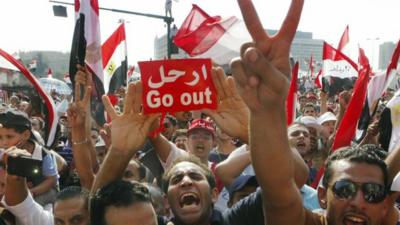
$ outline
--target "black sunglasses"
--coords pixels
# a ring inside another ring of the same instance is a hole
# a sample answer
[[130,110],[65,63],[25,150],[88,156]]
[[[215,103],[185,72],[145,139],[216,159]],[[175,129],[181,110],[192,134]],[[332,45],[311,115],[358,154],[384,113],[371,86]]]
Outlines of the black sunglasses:
[[365,202],[366,201],[369,203],[377,203],[382,202],[385,198],[387,194],[385,187],[385,186],[380,184],[371,182],[367,183],[356,183],[349,180],[340,180],[336,182],[332,185],[332,190],[335,196],[336,197],[340,199],[351,199],[355,197],[360,187],[362,191]]

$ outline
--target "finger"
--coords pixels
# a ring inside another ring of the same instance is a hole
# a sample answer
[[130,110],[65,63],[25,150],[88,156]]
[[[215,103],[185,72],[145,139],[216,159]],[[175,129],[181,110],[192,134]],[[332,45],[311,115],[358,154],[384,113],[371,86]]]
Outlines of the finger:
[[75,91],[74,102],[80,101],[81,95],[80,85],[77,81],[75,84]]
[[128,86],[127,95],[125,99],[123,112],[126,113],[128,113],[132,111],[133,107],[133,102],[134,98],[133,97],[135,90],[135,85],[132,83],[131,82]]
[[233,97],[238,100],[243,101],[240,95],[239,94],[237,87],[235,83],[235,79],[234,81],[233,77],[228,77],[227,80],[228,89],[231,90],[232,94]]
[[240,55],[242,59],[244,56],[245,51],[249,48],[251,47],[255,47],[257,45],[253,42],[249,42],[242,44],[242,45],[240,49]]
[[236,58],[231,61],[230,65],[232,72],[232,74],[236,83],[238,88],[240,89],[244,89],[247,85],[247,79],[248,75],[246,74],[244,69],[243,66],[242,61],[240,58]]
[[264,29],[261,22],[260,21],[254,6],[251,0],[238,0],[238,3],[249,34],[250,34],[255,42],[260,42],[270,39],[264,30]]
[[287,40],[290,42],[293,40],[300,20],[302,10],[304,2],[304,0],[292,0],[292,2],[289,9],[285,19],[277,35],[278,36]]
[[87,81],[87,85],[92,86],[93,86],[93,79],[92,75],[93,76],[91,72],[89,70],[86,65],[85,66],[84,70],[86,75]]
[[[244,64],[246,69],[246,73],[249,73],[255,77],[253,78],[258,78],[260,81],[269,86],[270,89],[280,93],[282,88],[288,88],[289,81],[285,74],[281,72],[275,67],[270,64],[270,63],[257,48],[251,47],[246,50],[243,64]],[[252,76],[250,76],[248,82],[250,86],[254,86],[251,83]]]
[[89,103],[90,100],[92,87],[90,86],[86,86],[84,95],[82,100],[85,104]]
[[142,93],[143,89],[141,81],[138,81],[136,84],[136,86],[134,96],[133,110],[135,113],[139,113],[141,112],[142,100]]
[[118,117],[116,116],[118,116],[109,99],[108,96],[104,95],[103,94],[102,99],[103,103],[106,111],[109,116],[110,116],[112,120],[116,118]]
[[220,78],[221,80],[222,87],[225,93],[226,97],[231,97],[232,95],[232,89],[231,91],[227,82],[227,77],[223,69],[221,67],[219,71],[218,69],[219,76],[219,80]]
[[213,68],[212,71],[212,79],[217,92],[218,99],[220,100],[225,98],[225,94],[220,81],[219,76],[218,69],[220,68]]

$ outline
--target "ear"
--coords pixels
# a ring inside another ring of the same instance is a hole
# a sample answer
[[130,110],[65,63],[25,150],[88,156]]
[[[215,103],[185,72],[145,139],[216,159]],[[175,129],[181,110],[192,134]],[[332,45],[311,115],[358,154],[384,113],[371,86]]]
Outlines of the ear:
[[326,209],[327,207],[327,189],[324,187],[318,187],[317,190],[319,203],[322,209]]
[[211,199],[214,205],[216,203],[218,199],[218,193],[219,195],[218,190],[217,188],[213,188],[212,190],[211,188],[210,195],[211,195]]
[[25,130],[22,134],[23,140],[25,141],[29,140],[29,139],[31,136],[32,135],[30,130]]

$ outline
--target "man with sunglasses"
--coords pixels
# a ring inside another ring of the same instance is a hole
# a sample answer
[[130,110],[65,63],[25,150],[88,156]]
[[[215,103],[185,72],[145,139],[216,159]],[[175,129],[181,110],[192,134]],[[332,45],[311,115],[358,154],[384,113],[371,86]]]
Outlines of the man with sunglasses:
[[326,209],[326,215],[314,214],[303,207],[300,193],[296,187],[294,178],[295,168],[288,141],[286,119],[286,97],[288,93],[291,68],[289,64],[290,45],[295,35],[304,2],[303,0],[292,0],[290,8],[280,30],[273,37],[266,34],[251,1],[245,0],[237,0],[248,30],[254,42],[244,44],[241,49],[241,57],[231,62],[232,73],[240,94],[250,111],[250,144],[252,161],[262,192],[265,220],[265,224],[272,225],[355,225],[396,224],[396,221],[385,221],[394,209],[387,196],[388,178],[386,165],[375,153],[356,148],[349,148],[341,150],[330,157],[326,168],[327,172],[323,189],[320,194],[322,206]]

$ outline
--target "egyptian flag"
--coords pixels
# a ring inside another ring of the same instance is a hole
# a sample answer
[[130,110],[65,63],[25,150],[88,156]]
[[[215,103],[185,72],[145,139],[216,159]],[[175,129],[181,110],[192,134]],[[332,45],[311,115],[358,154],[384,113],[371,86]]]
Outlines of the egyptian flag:
[[30,97],[32,105],[36,111],[40,113],[40,115],[32,115],[42,117],[46,121],[44,130],[45,132],[44,139],[47,147],[51,147],[55,139],[56,130],[58,119],[55,109],[55,105],[52,98],[48,95],[34,75],[18,60],[6,52],[0,49],[0,67],[7,70],[12,71],[7,77],[6,79],[10,79],[13,81],[0,84],[0,88],[3,92],[10,91],[17,91],[16,88],[19,87],[24,88],[23,92]]
[[[334,141],[333,141],[331,153],[342,147],[350,146],[353,139],[355,135],[357,126],[363,107],[366,98],[368,81],[369,80],[370,68],[368,60],[364,53],[364,50],[360,48],[359,50],[360,54],[360,58],[361,66],[359,72],[359,76],[354,85],[353,94],[347,107],[346,111],[340,124],[337,130]],[[318,172],[316,177],[313,182],[311,186],[315,189],[317,187],[321,178],[324,173],[324,166]]]
[[388,66],[386,71],[372,76],[368,84],[368,91],[366,100],[362,114],[358,125],[356,137],[357,142],[360,142],[365,135],[369,124],[375,113],[380,99],[389,86],[396,75],[397,63],[399,59],[400,53],[400,42],[399,42],[391,58],[391,61]]
[[333,96],[341,92],[341,91],[351,89],[358,75],[357,68],[357,64],[348,57],[338,50],[334,48],[330,45],[324,41],[323,48],[323,59],[322,80],[322,84],[324,91],[330,95],[328,96]]
[[125,87],[127,80],[127,72],[128,68],[127,63],[126,42],[125,33],[125,27],[123,22],[110,37],[103,43],[102,48],[102,52],[104,75],[104,87],[105,93],[113,95],[112,94],[121,87]]
[[292,70],[292,75],[290,84],[289,91],[286,101],[287,124],[288,126],[293,123],[294,119],[295,121],[296,113],[296,106],[297,96],[298,76],[299,64],[297,61]]
[[347,25],[344,32],[343,33],[339,42],[337,49],[338,51],[343,52],[344,48],[345,48],[349,41],[349,25]]
[[101,96],[104,95],[103,78],[103,71],[101,51],[99,16],[99,6],[97,0],[75,0],[75,10],[76,22],[71,50],[69,72],[73,88],[75,88],[75,81],[74,77],[77,71],[76,64],[85,65],[93,75],[93,80],[94,88],[92,88],[91,101],[91,112],[92,116],[101,127],[105,123],[104,106],[101,100]]
[[239,56],[240,52],[240,48],[243,43],[248,42],[252,40],[247,31],[245,24],[234,16],[224,19],[219,16],[210,16],[197,5],[193,4],[192,9],[177,32],[174,38],[174,43],[192,57],[203,58],[211,58],[216,63],[220,65],[229,64],[232,58]]

